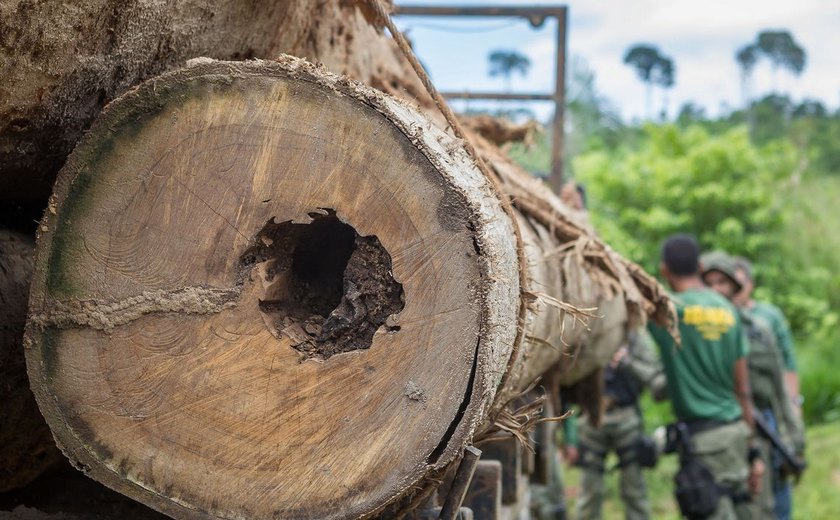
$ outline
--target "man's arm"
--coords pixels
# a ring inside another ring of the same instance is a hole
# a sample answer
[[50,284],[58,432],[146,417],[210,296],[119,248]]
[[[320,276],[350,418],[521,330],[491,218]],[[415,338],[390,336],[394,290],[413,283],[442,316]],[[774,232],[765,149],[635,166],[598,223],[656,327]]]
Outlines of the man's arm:
[[[735,393],[741,407],[743,420],[748,424],[753,433],[750,440],[750,452],[757,452],[758,448],[755,439],[755,424],[752,411],[752,401],[749,384],[748,369],[747,361],[746,357],[741,357],[735,362],[734,369]],[[766,469],[765,465],[760,456],[751,456],[748,483],[748,487],[752,494],[756,495],[760,494],[763,483],[763,476]]]
[[652,396],[655,401],[664,401],[667,397],[667,388],[664,370],[651,344],[651,340],[644,330],[639,330],[636,342],[631,350],[628,361],[630,368],[636,379],[650,390]]
[[777,421],[777,428],[780,437],[789,447],[793,447],[796,453],[801,453],[804,448],[804,433],[801,422],[795,413],[792,401],[788,395],[790,390],[787,386],[782,355],[780,351],[774,350],[774,364],[772,376],[775,397],[772,401],[772,409]]
[[802,404],[800,394],[800,385],[799,376],[796,371],[791,371],[785,370],[784,375],[785,385],[787,390],[788,398],[794,411],[801,420],[802,417]]
[[785,386],[794,411],[800,419],[802,415],[800,399],[800,384],[795,353],[795,346],[792,333],[787,319],[779,307],[769,306],[772,313],[773,318],[771,322],[775,336],[783,358]]
[[734,386],[736,397],[742,409],[742,416],[745,422],[754,430],[754,423],[752,415],[752,402],[749,382],[748,367],[746,357],[741,357],[735,362],[734,369]]

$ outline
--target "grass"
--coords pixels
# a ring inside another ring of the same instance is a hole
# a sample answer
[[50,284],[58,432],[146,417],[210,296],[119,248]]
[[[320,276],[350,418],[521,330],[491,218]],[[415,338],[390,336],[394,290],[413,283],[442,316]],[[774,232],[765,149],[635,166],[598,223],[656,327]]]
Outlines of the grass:
[[[817,520],[837,518],[840,507],[840,451],[836,447],[840,434],[840,422],[812,426],[808,431],[807,459],[809,467],[800,483],[794,489],[794,520]],[[678,509],[672,495],[672,479],[677,467],[677,462],[675,456],[666,456],[655,469],[646,473],[646,477],[652,509],[652,517],[656,519],[673,520],[679,519]],[[604,516],[605,520],[625,518],[620,502],[617,473],[607,474],[606,497],[604,508]],[[573,468],[565,468],[564,476],[569,510],[574,511],[575,501],[580,489],[580,470]],[[615,462],[614,458],[607,463],[608,468]]]

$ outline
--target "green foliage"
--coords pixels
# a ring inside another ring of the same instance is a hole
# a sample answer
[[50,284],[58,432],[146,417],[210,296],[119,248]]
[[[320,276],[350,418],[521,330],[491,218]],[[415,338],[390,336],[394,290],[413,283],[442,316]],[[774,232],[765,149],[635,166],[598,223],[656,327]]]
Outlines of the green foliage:
[[[700,108],[686,103],[676,125],[623,126],[620,120],[602,115],[611,113],[608,102],[595,90],[593,74],[584,68],[573,74],[569,90],[575,94],[569,108],[571,134],[567,136],[567,172],[587,185],[593,222],[606,242],[653,273],[658,272],[659,243],[673,232],[691,232],[699,237],[704,248],[722,248],[754,259],[758,278],[757,299],[769,300],[781,307],[789,318],[796,337],[805,415],[809,424],[840,419],[840,382],[835,367],[840,366],[840,235],[840,215],[836,202],[840,193],[840,111],[832,112],[818,102],[807,100],[795,105],[786,96],[770,95],[752,104],[752,111],[736,111],[717,119],[707,119]],[[512,155],[531,171],[546,172],[549,167],[549,140],[543,135],[533,150],[514,146]],[[655,416],[665,420],[668,412],[660,406]]]
[[779,67],[785,68],[795,75],[799,75],[804,69],[806,61],[806,54],[804,50],[793,38],[790,32],[785,30],[771,31],[773,30],[766,30],[758,33],[756,46],[760,53],[770,60],[774,68]]
[[[797,107],[791,129],[791,139],[795,140],[801,146],[809,150],[810,170],[818,174],[826,174],[840,177],[840,111],[832,116],[827,115],[819,116],[819,110],[807,101]],[[810,106],[814,112],[809,113],[807,106]]]
[[632,47],[626,52],[624,59],[624,63],[634,67],[640,79],[645,83],[650,83],[659,85],[665,88],[673,86],[675,79],[675,73],[673,61],[671,58],[661,53],[655,46],[640,44]]
[[533,145],[527,146],[520,142],[513,143],[508,151],[509,156],[522,167],[536,175],[541,176],[546,176],[550,170],[551,166],[551,148],[550,139],[546,132],[541,132],[535,136]]
[[768,257],[778,245],[778,233],[783,224],[784,208],[775,202],[775,193],[780,189],[795,165],[796,153],[792,146],[776,142],[760,148],[753,145],[745,128],[735,128],[715,137],[698,125],[683,130],[671,125],[655,126],[646,126],[642,142],[637,149],[622,148],[612,151],[603,150],[584,154],[574,160],[575,175],[589,190],[594,223],[609,244],[652,272],[657,270],[659,244],[672,233],[685,232],[695,234],[706,249],[721,248],[753,258]]
[[790,216],[782,232],[781,256],[785,261],[782,269],[759,281],[776,288],[775,297],[786,312],[798,337],[798,351],[801,377],[801,389],[806,401],[804,408],[807,420],[812,423],[840,419],[840,382],[836,367],[840,366],[840,277],[837,256],[840,251],[840,214],[837,210],[837,196],[840,192],[840,176],[810,175],[790,194],[793,201]]

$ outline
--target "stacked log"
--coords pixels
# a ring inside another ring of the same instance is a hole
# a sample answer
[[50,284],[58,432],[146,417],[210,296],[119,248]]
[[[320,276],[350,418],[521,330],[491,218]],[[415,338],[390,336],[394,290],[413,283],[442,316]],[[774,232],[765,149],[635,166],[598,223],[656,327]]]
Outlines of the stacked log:
[[53,441],[51,433],[38,410],[28,381],[22,343],[33,264],[33,242],[23,234],[6,230],[0,230],[0,403],[0,484],[0,493],[24,486],[60,460],[61,456]]
[[[627,329],[649,315],[665,324],[672,309],[657,284],[598,240],[553,194],[476,135],[472,137],[499,182],[489,183],[459,141],[445,133],[438,114],[387,38],[352,3],[284,1],[252,11],[221,1],[197,9],[151,8],[142,1],[123,9],[102,0],[82,6],[110,8],[111,17],[83,32],[77,26],[59,33],[102,57],[91,76],[108,85],[97,98],[78,75],[83,59],[44,64],[42,55],[29,56],[20,85],[45,92],[39,104],[22,95],[0,115],[26,120],[23,145],[3,157],[15,166],[3,179],[13,185],[29,167],[39,170],[47,184],[58,160],[75,143],[75,151],[62,169],[40,227],[26,341],[29,376],[39,404],[62,450],[79,469],[114,489],[176,518],[350,518],[392,514],[415,503],[471,442],[499,428],[515,433],[532,419],[511,415],[508,404],[549,369],[564,385],[578,381],[609,359]],[[197,59],[184,69],[154,77],[111,103],[79,142],[77,138],[103,103],[140,81],[200,54],[226,58],[274,55],[289,50],[368,84],[357,83],[291,57],[241,62]],[[17,18],[16,43],[35,37],[40,23]],[[54,136],[49,144],[30,137],[29,131]],[[603,318],[585,326],[584,308]],[[162,55],[151,58],[139,51],[152,45]],[[184,41],[176,37],[185,27],[195,28]],[[81,96],[69,104],[65,90]]]

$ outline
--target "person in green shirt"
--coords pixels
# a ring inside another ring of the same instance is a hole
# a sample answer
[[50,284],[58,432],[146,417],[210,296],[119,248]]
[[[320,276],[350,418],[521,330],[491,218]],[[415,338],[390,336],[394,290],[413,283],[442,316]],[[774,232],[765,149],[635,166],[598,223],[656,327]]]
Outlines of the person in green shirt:
[[697,461],[709,469],[719,489],[725,490],[710,519],[753,518],[753,511],[749,491],[758,492],[765,467],[759,457],[749,457],[756,454],[749,447],[753,424],[752,420],[747,361],[748,345],[737,311],[728,300],[705,286],[700,276],[699,246],[691,236],[675,235],[665,241],[662,248],[661,274],[672,290],[677,310],[681,340],[680,345],[661,327],[653,323],[647,325],[660,351],[660,358],[666,374],[668,393],[675,416],[689,434],[691,447]]
[[795,353],[795,347],[789,324],[783,312],[776,306],[768,302],[755,301],[751,298],[755,285],[752,264],[745,257],[735,257],[736,267],[736,273],[743,287],[733,300],[738,306],[748,309],[752,314],[760,316],[770,324],[783,358],[785,371],[785,382],[794,410],[800,418],[802,417],[800,387],[798,371]]

